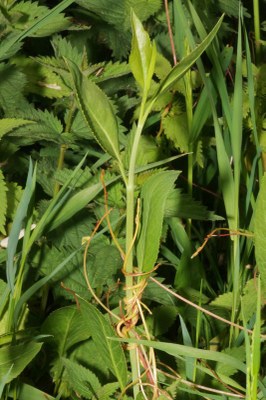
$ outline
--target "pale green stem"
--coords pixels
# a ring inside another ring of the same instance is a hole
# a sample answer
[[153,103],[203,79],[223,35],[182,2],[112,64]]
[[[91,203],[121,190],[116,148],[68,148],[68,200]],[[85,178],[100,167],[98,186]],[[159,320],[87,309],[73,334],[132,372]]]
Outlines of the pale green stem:
[[260,60],[261,45],[260,40],[260,17],[259,4],[259,0],[253,0],[253,4],[254,20],[255,41],[256,57],[258,63]]
[[[132,299],[133,293],[132,287],[134,284],[134,280],[132,275],[133,271],[133,243],[134,231],[135,209],[134,193],[135,189],[135,174],[137,154],[141,135],[145,122],[150,110],[150,106],[145,112],[146,96],[143,97],[140,110],[140,114],[136,130],[133,144],[131,152],[128,174],[128,178],[126,187],[127,197],[126,224],[126,256],[127,256],[125,268],[126,273],[125,282],[126,290],[125,299],[126,303]],[[129,351],[130,356],[131,370],[132,381],[135,382],[138,380],[138,364],[137,349],[133,349]],[[140,391],[139,385],[135,384],[133,388],[134,394],[135,399]]]

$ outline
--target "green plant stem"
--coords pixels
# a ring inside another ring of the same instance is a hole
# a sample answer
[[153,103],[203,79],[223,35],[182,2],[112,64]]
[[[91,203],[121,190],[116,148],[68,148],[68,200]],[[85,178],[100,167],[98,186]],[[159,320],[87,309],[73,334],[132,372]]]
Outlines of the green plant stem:
[[[136,130],[131,153],[128,174],[128,178],[126,187],[127,199],[126,222],[126,257],[125,270],[126,274],[125,279],[125,285],[126,289],[125,294],[125,301],[131,308],[130,301],[134,293],[133,284],[134,286],[134,279],[132,275],[133,271],[133,250],[135,210],[135,202],[134,198],[135,186],[135,175],[137,155],[141,134],[143,130],[145,122],[149,113],[151,106],[145,110],[146,100],[145,94],[142,99],[140,110],[140,114]],[[138,366],[137,349],[134,348],[129,351],[130,357],[132,382],[138,382]],[[140,391],[139,385],[135,384],[133,388],[134,394],[135,399]]]
[[253,0],[253,5],[254,19],[254,23],[255,41],[255,46],[256,58],[257,64],[260,60],[261,45],[260,42],[260,19],[259,4],[259,0]]
[[[58,160],[57,167],[57,171],[62,170],[64,165],[64,163],[65,153],[67,149],[67,145],[66,144],[62,144],[60,147],[59,157]],[[71,127],[72,120],[74,112],[75,112],[76,106],[73,104],[72,108],[69,111],[68,117],[66,122],[65,131],[63,132],[69,132]],[[55,197],[59,191],[60,189],[60,184],[57,182],[55,182],[54,189],[53,197]]]

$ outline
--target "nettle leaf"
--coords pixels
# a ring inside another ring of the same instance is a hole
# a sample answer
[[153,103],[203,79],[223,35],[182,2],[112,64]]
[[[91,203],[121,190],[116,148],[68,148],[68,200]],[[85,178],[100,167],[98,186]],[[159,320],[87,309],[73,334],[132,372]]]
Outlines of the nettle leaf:
[[0,233],[4,234],[5,236],[6,232],[5,227],[6,222],[7,208],[7,187],[3,173],[1,169],[0,170]]
[[180,150],[182,152],[188,152],[189,148],[189,133],[187,121],[187,116],[185,112],[181,112],[181,113],[173,115],[169,115],[162,119],[162,124],[166,137],[172,141],[176,149]]
[[21,373],[32,360],[39,352],[42,346],[42,343],[37,343],[32,341],[30,342],[24,343],[16,345],[7,346],[0,348],[0,376],[2,377],[10,371],[8,375],[6,383],[11,382],[15,378],[21,374]]
[[82,314],[84,318],[84,325],[88,326],[88,328],[92,335],[92,338],[96,345],[99,355],[102,357],[108,368],[114,375],[117,379],[122,390],[125,388],[127,381],[127,366],[124,352],[120,343],[108,339],[115,336],[115,332],[110,323],[96,307],[80,298],[79,300]]
[[10,112],[10,110],[15,111],[22,108],[26,102],[23,93],[26,83],[26,78],[24,74],[16,68],[16,66],[10,64],[0,63],[0,105],[5,111]]
[[74,85],[79,106],[89,126],[90,127],[99,143],[107,152],[118,160],[120,160],[118,133],[119,135],[118,121],[114,112],[110,101],[101,89],[94,83],[86,78],[82,73],[76,64],[69,60],[67,62],[74,81]]
[[162,171],[150,177],[144,184],[141,190],[142,208],[143,208],[141,220],[141,230],[137,246],[137,252],[138,266],[142,272],[146,272],[152,269],[157,259],[160,244],[160,240],[162,233],[163,220],[164,216],[166,199],[173,188],[174,183],[180,173],[176,171]]
[[209,220],[214,221],[219,220],[223,220],[224,218],[217,215],[212,211],[209,211],[206,206],[205,206],[198,201],[193,199],[189,194],[182,193],[181,189],[173,189],[169,194],[166,201],[165,210],[165,217],[174,217],[185,218],[185,219],[189,218],[197,220]]
[[[246,358],[245,346],[240,346],[238,347],[233,347],[224,349],[221,353],[221,354],[225,354],[235,358],[235,359],[244,362]],[[218,362],[215,370],[218,375],[222,374],[223,375],[227,376],[231,376],[235,374],[237,372],[237,368],[234,366],[227,365],[223,363],[219,362]]]
[[7,188],[7,216],[10,220],[14,219],[17,208],[22,196],[23,192],[23,188],[15,182],[6,182]]
[[[248,280],[245,286],[243,291],[243,295],[241,298],[241,311],[242,311],[239,316],[239,320],[249,321],[252,316],[256,313],[258,297],[258,284],[257,280],[253,278],[253,279]],[[262,305],[265,300],[265,292],[261,291],[261,303]]]
[[34,121],[19,119],[18,117],[17,119],[13,118],[4,118],[0,120],[0,139],[6,134],[10,132],[19,127],[24,126],[28,124],[33,124],[34,122]]
[[176,81],[182,78],[183,76],[188,70],[197,60],[210,44],[215,37],[217,33],[221,26],[223,19],[223,15],[212,30],[208,35],[201,43],[198,47],[194,49],[191,53],[180,61],[171,71],[164,79],[159,86],[158,90],[154,96],[154,100],[160,95],[166,91],[172,88]]
[[257,199],[255,212],[254,223],[254,232],[255,254],[256,260],[261,279],[262,293],[266,291],[266,176],[265,173],[262,179],[260,190]]
[[129,64],[131,68],[133,74],[136,80],[140,86],[143,90],[146,96],[148,92],[151,84],[152,77],[154,72],[156,59],[156,52],[155,41],[152,45],[148,33],[144,29],[140,21],[137,17],[133,11],[132,13],[132,24],[133,32],[132,43],[132,47],[129,59]]
[[44,140],[61,144],[63,141],[62,135],[63,127],[59,119],[52,113],[46,110],[44,111],[39,110],[32,107],[28,107],[18,113],[18,115],[27,118],[31,123],[25,128],[22,126],[12,130],[8,135],[8,136],[13,138],[17,143],[22,144],[31,144],[41,140]]
[[91,399],[97,392],[101,387],[101,385],[96,375],[88,369],[76,363],[65,358],[63,358],[62,361],[67,373],[66,376],[67,380],[67,384],[77,393],[81,396],[87,399]]
[[54,36],[51,43],[53,47],[55,52],[55,56],[58,58],[65,58],[69,59],[74,62],[78,65],[81,65],[84,57],[83,52],[80,52],[77,47],[73,47],[70,41],[65,38],[63,38],[59,35],[55,35],[57,36]]

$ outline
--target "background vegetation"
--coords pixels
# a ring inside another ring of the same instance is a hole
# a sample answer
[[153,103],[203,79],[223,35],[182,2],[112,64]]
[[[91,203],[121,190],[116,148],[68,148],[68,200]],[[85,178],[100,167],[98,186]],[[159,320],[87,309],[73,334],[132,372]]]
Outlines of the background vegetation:
[[0,234],[0,397],[5,400],[78,399],[266,399],[265,357],[266,221],[266,164],[265,101],[266,91],[265,38],[266,22],[260,16],[266,1],[255,0],[242,4],[237,0],[174,1],[148,0],[64,0],[60,2],[0,0]]

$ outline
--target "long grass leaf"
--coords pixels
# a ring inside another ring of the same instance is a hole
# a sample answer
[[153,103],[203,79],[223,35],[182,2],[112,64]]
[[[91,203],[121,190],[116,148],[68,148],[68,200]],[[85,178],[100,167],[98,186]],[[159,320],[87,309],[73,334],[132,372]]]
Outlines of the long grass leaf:
[[57,5],[45,15],[41,17],[28,28],[23,31],[17,34],[11,36],[10,40],[6,40],[0,49],[0,60],[2,60],[9,56],[9,52],[12,47],[16,45],[27,37],[31,35],[44,26],[49,23],[50,19],[54,18],[57,15],[74,2],[74,0],[64,0]]
[[22,228],[23,223],[27,215],[28,209],[29,204],[35,187],[36,177],[36,166],[33,171],[32,161],[30,159],[29,169],[25,189],[18,207],[11,229],[7,251],[7,256],[6,269],[7,281],[10,289],[13,293],[15,282],[16,270],[17,268],[14,259],[17,247],[20,232]]

